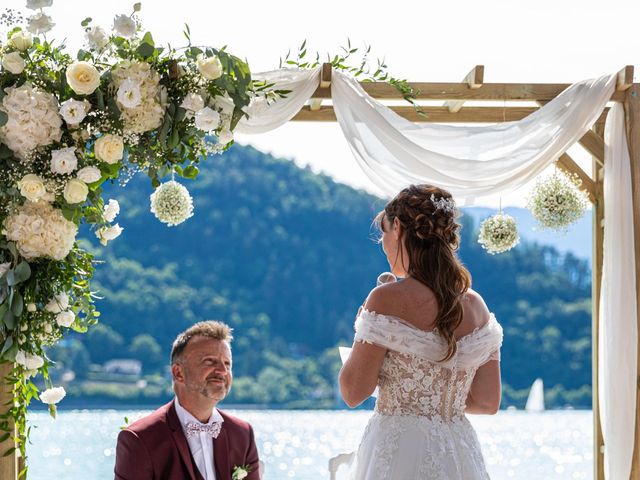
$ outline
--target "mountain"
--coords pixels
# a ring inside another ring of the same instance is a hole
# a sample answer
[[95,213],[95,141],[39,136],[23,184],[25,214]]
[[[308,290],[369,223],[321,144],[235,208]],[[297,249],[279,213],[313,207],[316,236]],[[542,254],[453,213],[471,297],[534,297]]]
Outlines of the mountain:
[[[197,320],[214,319],[226,321],[235,329],[233,402],[298,407],[330,407],[336,405],[336,377],[340,363],[336,346],[352,343],[354,315],[375,282],[377,275],[389,268],[371,229],[371,220],[384,204],[380,199],[249,147],[234,146],[229,152],[203,161],[197,181],[183,182],[194,196],[195,216],[177,227],[165,227],[149,211],[150,182],[142,176],[134,177],[124,188],[109,185],[107,197],[118,198],[122,211],[118,221],[125,228],[123,235],[105,248],[95,244],[89,231],[85,232],[98,257],[107,262],[99,266],[94,285],[100,295],[101,323],[84,336],[71,337],[49,353],[58,362],[57,375],[73,370],[77,378],[69,386],[70,398],[80,402],[159,402],[170,394],[166,367],[170,345],[176,334]],[[505,330],[502,366],[505,385],[503,405],[523,405],[529,387],[535,378],[542,377],[548,387],[547,406],[589,406],[591,373],[590,267],[586,260],[528,240],[504,255],[489,256],[476,241],[474,213],[464,212],[460,255],[474,277],[474,288],[481,293]],[[143,379],[132,382],[99,366],[114,358],[134,358],[143,362]]]

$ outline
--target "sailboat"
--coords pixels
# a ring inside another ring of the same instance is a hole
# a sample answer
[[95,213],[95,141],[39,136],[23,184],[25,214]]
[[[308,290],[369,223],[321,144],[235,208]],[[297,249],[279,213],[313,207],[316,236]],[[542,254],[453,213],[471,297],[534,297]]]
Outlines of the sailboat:
[[533,383],[530,390],[526,404],[525,409],[528,412],[541,412],[545,410],[544,397],[544,390],[543,381],[541,378],[537,378]]

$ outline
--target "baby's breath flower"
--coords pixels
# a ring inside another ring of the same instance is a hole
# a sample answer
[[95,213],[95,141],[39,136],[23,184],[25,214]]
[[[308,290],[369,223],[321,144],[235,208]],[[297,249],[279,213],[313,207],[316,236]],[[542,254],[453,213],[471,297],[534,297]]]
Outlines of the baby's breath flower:
[[151,211],[161,222],[165,223],[169,226],[175,226],[183,222],[193,215],[193,204],[192,199],[186,187],[172,180],[159,186],[150,197],[151,203]]
[[579,187],[581,182],[577,176],[569,176],[557,170],[549,177],[538,180],[528,199],[527,205],[541,228],[554,230],[566,233],[568,226],[579,220],[585,213],[588,203],[587,195]]
[[491,254],[503,253],[515,247],[519,242],[519,236],[517,231],[517,227],[515,219],[509,215],[500,212],[484,220],[480,226],[480,231],[478,241],[482,246],[486,250]]

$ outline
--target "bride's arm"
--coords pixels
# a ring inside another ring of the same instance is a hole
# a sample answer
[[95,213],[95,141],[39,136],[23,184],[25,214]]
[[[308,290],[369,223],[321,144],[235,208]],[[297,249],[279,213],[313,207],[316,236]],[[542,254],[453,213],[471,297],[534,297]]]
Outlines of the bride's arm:
[[499,409],[501,398],[501,385],[500,364],[500,360],[492,360],[479,367],[477,370],[467,398],[465,412],[472,414],[495,414]]
[[386,353],[386,349],[382,347],[372,344],[360,342],[354,342],[352,350],[348,359],[343,366],[339,374],[339,382],[341,395],[346,404],[350,407],[356,407],[369,397],[373,392],[377,384],[379,372]]

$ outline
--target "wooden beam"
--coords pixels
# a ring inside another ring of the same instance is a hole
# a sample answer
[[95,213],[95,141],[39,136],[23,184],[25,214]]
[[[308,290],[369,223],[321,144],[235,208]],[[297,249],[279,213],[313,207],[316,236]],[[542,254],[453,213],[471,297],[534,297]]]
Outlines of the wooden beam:
[[558,167],[570,174],[574,174],[578,176],[582,182],[580,188],[586,192],[591,202],[595,204],[596,198],[596,191],[594,182],[591,178],[568,154],[564,153],[559,158],[557,162]]
[[[604,480],[604,443],[599,408],[599,373],[598,369],[599,361],[599,325],[600,321],[599,312],[602,275],[604,232],[604,207],[603,168],[595,157],[592,157],[592,163],[595,191],[595,198],[592,211],[592,303],[592,388],[593,438],[594,480]],[[596,133],[601,136],[604,131],[604,125],[594,127]]]
[[[11,448],[15,448],[15,427],[12,420],[9,417],[10,429],[13,430],[13,435],[0,443],[0,479],[5,480],[13,480],[17,479],[18,473],[18,466],[17,453],[13,453],[5,456],[5,453]],[[5,414],[13,403],[13,395],[12,384],[4,379],[11,374],[13,368],[13,364],[4,362],[0,364],[0,413]]]
[[[414,122],[451,123],[497,123],[505,121],[517,121],[536,111],[538,107],[463,107],[456,113],[451,113],[447,107],[441,106],[434,107],[424,106],[420,107],[427,117],[417,113],[413,106],[389,106],[389,108],[402,117]],[[336,117],[332,106],[323,106],[316,111],[306,106],[291,120],[295,121],[334,122]],[[609,109],[605,110],[596,124],[603,123]],[[594,144],[593,139],[590,144]]]
[[627,65],[617,73],[617,80],[616,91],[625,91],[629,89],[633,84],[634,70],[634,65]]
[[[470,89],[467,84],[457,83],[437,83],[409,82],[409,86],[419,93],[415,97],[419,100],[463,100],[486,101],[550,101],[571,85],[569,84],[527,84],[505,83],[486,83],[476,89]],[[360,82],[363,89],[374,98],[384,100],[402,100],[403,96],[395,87],[384,82]],[[331,99],[330,88],[318,88],[312,97]],[[619,91],[613,94],[611,101],[624,101],[625,92]]]
[[[600,166],[604,165],[604,142],[603,138],[594,131],[590,130],[578,141],[586,150],[590,152],[592,156],[596,158],[599,162]],[[608,110],[605,111],[608,113]]]
[[[323,63],[321,71],[320,88],[325,89],[329,89],[331,84],[332,67],[331,63]],[[312,97],[309,101],[309,106],[310,110],[315,111],[319,110],[321,107],[323,102],[322,98]]]
[[[632,206],[634,233],[635,258],[636,292],[628,292],[631,294],[635,293],[636,299],[640,301],[640,84],[633,84],[631,88],[627,90],[624,104],[626,125],[631,167],[632,197]],[[628,419],[635,422],[635,438],[632,465],[631,480],[640,480],[640,402],[636,401],[636,413],[633,420]],[[637,400],[640,393],[640,384],[636,380],[636,390]],[[637,360],[640,371],[640,349],[639,347]],[[640,310],[638,310],[637,324],[640,328]]]
[[[484,65],[476,65],[464,78],[461,82],[467,84],[468,88],[472,89],[476,89],[481,87],[483,83],[484,79]],[[454,100],[445,102],[444,106],[448,108],[451,113],[458,112],[465,102],[465,100]]]

